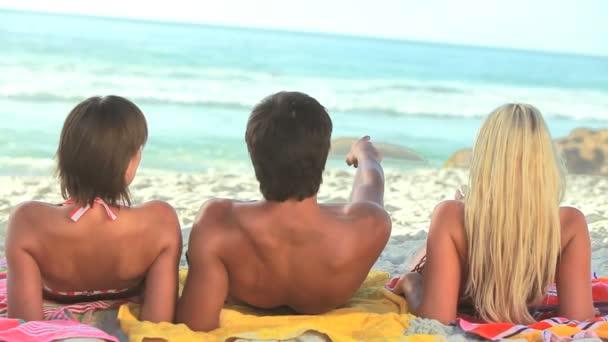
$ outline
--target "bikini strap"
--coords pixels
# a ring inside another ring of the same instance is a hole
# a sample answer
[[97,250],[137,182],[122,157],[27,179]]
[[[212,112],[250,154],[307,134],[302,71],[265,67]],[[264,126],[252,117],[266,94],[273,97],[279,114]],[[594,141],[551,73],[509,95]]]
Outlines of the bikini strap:
[[425,254],[416,265],[410,272],[420,273],[421,274],[423,273],[426,262],[426,260],[427,256]]
[[[73,210],[69,215],[69,217],[72,221],[77,222],[90,208],[91,210],[91,205],[87,205],[83,207],[78,207]],[[113,221],[117,219],[117,215],[113,209],[109,206],[100,198],[95,198],[93,204],[97,203],[103,206],[109,218]],[[75,204],[76,202],[70,199],[61,204]]]

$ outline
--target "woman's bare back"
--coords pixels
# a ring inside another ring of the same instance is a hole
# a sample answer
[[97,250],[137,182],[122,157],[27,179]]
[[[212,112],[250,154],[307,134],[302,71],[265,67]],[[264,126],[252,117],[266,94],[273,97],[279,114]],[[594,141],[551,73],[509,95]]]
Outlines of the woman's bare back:
[[[423,277],[412,274],[407,275],[397,286],[396,291],[404,293],[409,302],[413,305],[415,314],[447,323],[455,319],[458,305],[462,304],[462,300],[467,277],[468,261],[467,239],[464,224],[464,203],[454,200],[442,202],[434,211],[427,241],[426,260]],[[556,282],[560,298],[559,314],[574,319],[584,319],[593,317],[593,312],[590,281],[591,276],[590,265],[591,256],[589,235],[583,214],[576,209],[563,206],[560,210],[561,234],[561,255],[556,272]]]
[[[6,243],[9,268],[9,310],[11,316],[27,319],[40,319],[41,309],[38,305],[42,293],[56,300],[61,300],[61,294],[67,292],[88,293],[119,289],[130,295],[150,286],[149,272],[159,260],[161,255],[175,262],[173,270],[163,266],[166,278],[174,279],[181,250],[181,237],[176,214],[170,206],[162,202],[151,202],[139,207],[115,209],[117,220],[111,220],[102,205],[96,204],[74,223],[69,214],[76,208],[76,204],[55,205],[38,202],[27,202],[16,208],[11,216]],[[37,304],[24,308],[12,298],[33,297]],[[73,301],[67,296],[64,301]],[[154,305],[155,299],[147,303]],[[163,317],[168,314],[160,312]]]

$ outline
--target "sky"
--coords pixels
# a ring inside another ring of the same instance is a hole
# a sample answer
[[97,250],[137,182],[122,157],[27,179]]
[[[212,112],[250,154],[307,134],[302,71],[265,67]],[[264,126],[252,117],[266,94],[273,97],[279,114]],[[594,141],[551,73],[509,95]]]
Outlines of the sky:
[[280,29],[298,31],[322,32],[460,44],[549,51],[593,55],[608,56],[608,0],[363,0],[303,0],[299,1],[279,0],[181,0],[161,1],[121,0],[90,1],[74,0],[0,0],[0,8],[134,18]]

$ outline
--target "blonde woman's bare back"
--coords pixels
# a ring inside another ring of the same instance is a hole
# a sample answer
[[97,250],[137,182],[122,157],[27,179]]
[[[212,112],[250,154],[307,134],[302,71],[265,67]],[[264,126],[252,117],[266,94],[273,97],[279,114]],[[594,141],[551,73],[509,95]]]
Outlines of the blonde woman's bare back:
[[[465,212],[463,201],[451,200],[440,203],[433,212],[427,241],[423,274],[411,273],[404,275],[395,288],[395,292],[404,294],[414,313],[421,316],[436,319],[447,324],[456,318],[458,306],[463,304],[467,278],[468,260],[468,250],[464,219]],[[559,315],[573,319],[582,320],[593,317],[594,313],[592,302],[590,281],[591,277],[591,251],[589,235],[584,215],[577,209],[570,207],[560,207],[561,235],[561,256],[556,267],[556,283],[560,298]]]

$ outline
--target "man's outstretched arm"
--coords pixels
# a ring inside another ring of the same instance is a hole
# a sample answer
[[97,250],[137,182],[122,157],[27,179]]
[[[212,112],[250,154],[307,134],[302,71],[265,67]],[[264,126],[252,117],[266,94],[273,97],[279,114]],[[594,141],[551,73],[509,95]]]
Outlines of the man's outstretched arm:
[[346,159],[347,164],[353,166],[357,169],[350,200],[351,203],[364,202],[371,202],[383,207],[384,205],[384,175],[381,163],[381,156],[379,152],[370,141],[370,136],[365,136],[354,143]]

